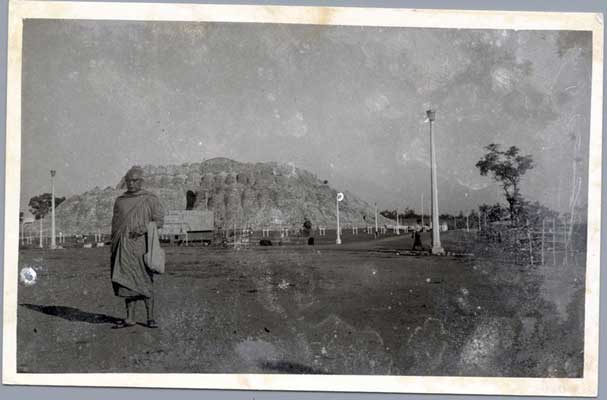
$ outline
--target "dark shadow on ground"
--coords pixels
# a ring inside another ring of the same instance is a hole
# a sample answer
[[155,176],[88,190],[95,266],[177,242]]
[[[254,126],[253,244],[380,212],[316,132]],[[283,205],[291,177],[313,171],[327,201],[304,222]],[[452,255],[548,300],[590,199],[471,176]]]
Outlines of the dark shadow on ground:
[[119,323],[122,319],[117,318],[103,314],[98,314],[86,312],[73,307],[61,306],[49,306],[30,304],[20,304],[20,306],[45,314],[62,318],[66,320],[84,322],[94,324],[104,324],[102,323],[114,324]]
[[323,374],[323,372],[319,370],[313,368],[302,364],[285,361],[264,361],[259,365],[265,370],[291,374]]

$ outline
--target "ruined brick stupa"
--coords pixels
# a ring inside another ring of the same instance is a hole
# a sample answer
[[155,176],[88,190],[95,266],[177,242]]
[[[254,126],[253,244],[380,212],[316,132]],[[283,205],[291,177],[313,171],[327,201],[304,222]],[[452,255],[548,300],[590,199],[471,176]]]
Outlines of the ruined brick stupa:
[[[311,220],[314,226],[334,227],[336,217],[335,200],[337,191],[308,171],[288,165],[273,162],[261,163],[243,163],[224,158],[216,158],[199,163],[163,166],[143,166],[146,173],[145,188],[159,196],[166,210],[208,210],[214,213],[216,227],[250,226],[255,229],[283,227],[300,227],[306,217]],[[67,198],[56,210],[57,230],[65,235],[84,234],[93,234],[99,231],[106,234],[110,232],[113,202],[125,189],[122,181],[114,187],[98,188]],[[345,199],[340,204],[340,219],[344,226],[353,225],[362,227],[374,224],[374,207],[350,193],[345,192]],[[50,226],[50,215],[43,220],[44,231]],[[380,216],[380,225],[389,222]],[[31,228],[35,234],[38,228],[36,223]]]

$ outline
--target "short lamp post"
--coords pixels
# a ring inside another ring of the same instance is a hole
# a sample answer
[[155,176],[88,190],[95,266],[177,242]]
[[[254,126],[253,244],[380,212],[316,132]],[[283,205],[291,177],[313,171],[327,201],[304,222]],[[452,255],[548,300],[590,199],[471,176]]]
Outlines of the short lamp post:
[[395,210],[396,218],[396,234],[399,235],[400,235],[400,227],[399,214],[398,209]]
[[50,170],[51,178],[51,232],[51,240],[50,249],[57,249],[56,241],[55,228],[55,193],[54,178],[56,174],[56,170]]
[[340,245],[341,243],[342,245],[340,227],[339,208],[339,204],[342,200],[343,202],[344,196],[341,192],[337,194],[336,199],[336,209],[337,229],[336,244]]

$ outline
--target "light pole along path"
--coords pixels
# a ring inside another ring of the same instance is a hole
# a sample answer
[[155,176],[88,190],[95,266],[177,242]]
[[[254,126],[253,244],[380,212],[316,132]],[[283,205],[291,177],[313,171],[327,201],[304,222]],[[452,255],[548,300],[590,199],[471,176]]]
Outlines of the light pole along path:
[[55,230],[55,191],[54,178],[56,173],[55,169],[50,171],[51,177],[51,214],[51,242],[50,249],[57,249],[56,241]]
[[438,195],[437,182],[436,159],[434,142],[432,126],[435,119],[436,113],[435,111],[430,109],[426,112],[429,123],[430,131],[431,162],[431,176],[432,198],[432,235],[433,239],[432,244],[432,254],[444,254],[444,250],[441,245],[440,238],[439,216],[438,209]]
[[339,192],[336,197],[336,209],[337,225],[337,229],[336,244],[342,244],[340,230],[339,208],[339,202],[341,202],[344,198],[344,197],[343,193]]

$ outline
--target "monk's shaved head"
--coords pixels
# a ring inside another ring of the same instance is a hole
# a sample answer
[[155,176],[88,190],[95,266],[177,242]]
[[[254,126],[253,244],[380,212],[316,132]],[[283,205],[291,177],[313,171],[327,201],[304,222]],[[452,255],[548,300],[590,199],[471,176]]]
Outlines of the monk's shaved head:
[[127,192],[131,193],[135,193],[141,190],[143,181],[144,173],[144,169],[138,166],[134,166],[129,170],[125,176],[125,181],[127,188]]
[[138,166],[133,166],[133,167],[129,169],[125,176],[126,179],[133,178],[143,178],[144,174],[144,169]]

